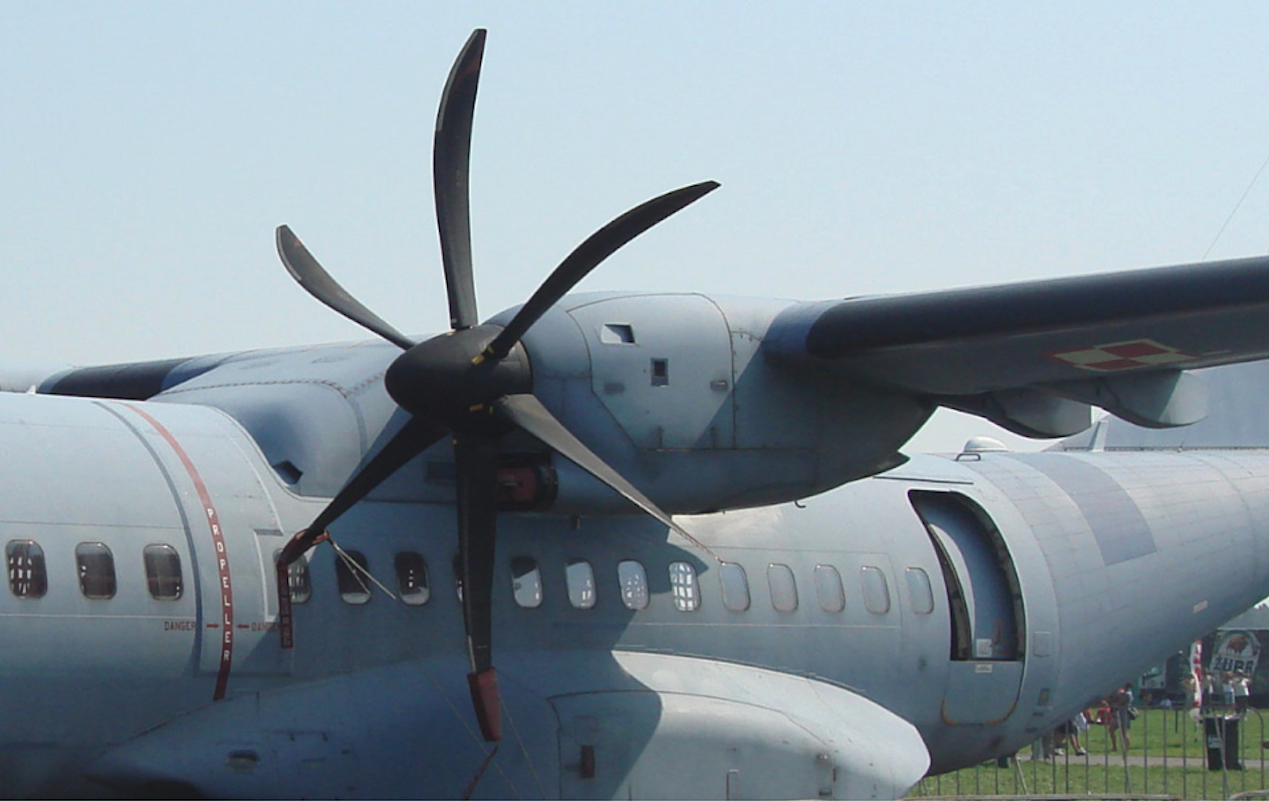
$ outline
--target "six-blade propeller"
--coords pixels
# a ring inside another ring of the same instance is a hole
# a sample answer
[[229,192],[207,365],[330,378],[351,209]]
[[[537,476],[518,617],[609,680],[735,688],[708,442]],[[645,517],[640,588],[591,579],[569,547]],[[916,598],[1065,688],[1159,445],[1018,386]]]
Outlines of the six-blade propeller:
[[491,614],[499,470],[503,436],[516,429],[525,430],[667,525],[682,531],[664,512],[582,443],[533,394],[533,375],[521,339],[543,314],[607,257],[635,237],[719,186],[711,181],[677,189],[631,209],[586,239],[557,267],[505,327],[478,324],[471,255],[468,185],[470,137],[486,31],[473,32],[452,68],[439,106],[434,139],[434,192],[452,331],[417,344],[357,301],[327,273],[286,225],[277,229],[277,246],[283,263],[300,285],[324,304],[406,351],[387,370],[384,383],[391,398],[411,416],[401,430],[343,487],[307,529],[297,534],[280,556],[279,571],[323,537],[328,526],[393,473],[448,434],[452,436],[457,478],[456,502],[464,620],[472,671],[468,676],[477,717],[486,740],[501,738],[500,701],[492,659]]

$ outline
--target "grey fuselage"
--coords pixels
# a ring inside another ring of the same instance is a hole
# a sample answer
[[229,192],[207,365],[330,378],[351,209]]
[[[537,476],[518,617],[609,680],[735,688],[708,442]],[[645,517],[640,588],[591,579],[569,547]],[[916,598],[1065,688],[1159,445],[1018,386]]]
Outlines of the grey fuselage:
[[[495,659],[501,678],[509,734],[488,766],[466,694],[463,626],[452,564],[456,546],[452,505],[387,497],[360,503],[331,530],[342,549],[363,553],[372,574],[396,592],[395,556],[417,553],[427,565],[427,603],[406,604],[375,590],[366,604],[342,599],[329,546],[310,554],[311,599],[295,606],[295,649],[280,648],[272,558],[323,505],[285,482],[238,419],[208,406],[0,394],[1,541],[38,543],[47,570],[47,591],[39,598],[0,595],[0,793],[6,796],[130,793],[173,787],[218,796],[460,795],[474,782],[476,796],[724,795],[738,787],[757,795],[898,796],[926,770],[945,771],[1017,750],[1086,704],[1269,594],[1269,455],[1259,452],[981,454],[957,460],[929,457],[796,503],[680,518],[697,545],[640,516],[501,515],[495,599]],[[111,599],[85,598],[75,559],[79,543],[102,543],[113,553],[118,588]],[[172,546],[184,567],[181,597],[159,601],[148,591],[142,550],[153,543]],[[643,567],[645,605],[629,564]]]

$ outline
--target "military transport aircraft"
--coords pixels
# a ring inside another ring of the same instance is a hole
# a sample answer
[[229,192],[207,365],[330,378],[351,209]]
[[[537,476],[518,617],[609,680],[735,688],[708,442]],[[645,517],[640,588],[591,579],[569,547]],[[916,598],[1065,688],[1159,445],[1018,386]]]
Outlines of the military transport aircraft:
[[[297,282],[325,304],[377,335],[376,340],[98,367],[0,371],[0,527],[8,569],[8,591],[0,591],[0,792],[7,796],[885,798],[900,796],[922,777],[1015,751],[1124,679],[1269,594],[1269,454],[1231,446],[1266,445],[1263,426],[1229,435],[1248,399],[1246,367],[1191,371],[1269,357],[1269,257],[919,295],[802,302],[654,292],[569,294],[578,281],[624,243],[715,189],[712,181],[669,192],[618,217],[571,253],[525,304],[481,322],[476,306],[468,220],[468,148],[485,33],[477,30],[461,52],[440,100],[433,171],[451,330],[429,339],[405,335],[349,296],[285,225],[276,231],[280,257]],[[1031,437],[1077,436],[1062,453],[1010,454],[979,443],[956,458],[906,458],[898,451],[938,406],[965,410]],[[1093,420],[1093,406],[1144,428]]]

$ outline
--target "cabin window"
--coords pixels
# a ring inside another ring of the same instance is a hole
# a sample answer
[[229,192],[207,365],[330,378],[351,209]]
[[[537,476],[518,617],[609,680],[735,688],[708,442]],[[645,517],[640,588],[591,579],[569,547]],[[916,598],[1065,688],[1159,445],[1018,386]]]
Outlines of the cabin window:
[[513,596],[517,604],[524,608],[537,608],[541,606],[543,599],[543,591],[541,573],[537,563],[533,558],[525,556],[518,556],[511,559],[512,586]]
[[[288,587],[291,604],[303,604],[311,598],[311,583],[307,560],[301,555],[288,565]],[[275,566],[281,557],[282,549],[276,549],[273,554]]]
[[845,595],[842,579],[839,572],[834,566],[821,564],[815,567],[814,576],[818,601],[820,606],[824,611],[832,613],[841,613],[845,608]]
[[727,610],[735,612],[744,612],[750,608],[750,593],[746,573],[743,567],[737,563],[721,563],[719,571],[724,606]]
[[864,591],[865,606],[870,613],[877,614],[886,614],[890,608],[890,599],[887,579],[884,573],[880,568],[873,566],[863,566],[861,570],[861,579]]
[[794,612],[798,607],[798,597],[795,577],[790,567],[783,564],[773,563],[768,565],[767,574],[772,604],[777,611],[788,613]]
[[594,574],[592,566],[587,560],[573,559],[566,564],[565,572],[569,601],[574,608],[583,609],[593,608],[597,600]]
[[75,552],[80,588],[84,597],[96,600],[103,600],[113,598],[117,590],[115,566],[112,553],[107,546],[99,542],[81,543],[76,546]]
[[642,564],[633,560],[625,560],[618,563],[618,577],[623,604],[630,610],[641,610],[647,608],[649,601],[649,593],[646,572]]
[[394,567],[397,578],[399,595],[403,603],[417,606],[425,604],[430,600],[430,587],[426,561],[420,553],[409,551],[397,553],[394,558]]
[[31,540],[13,540],[6,545],[6,553],[10,589],[14,596],[23,599],[37,599],[43,597],[47,590],[47,576],[44,555],[40,546]]
[[905,574],[913,612],[919,615],[924,615],[932,613],[934,606],[932,587],[928,574],[921,568],[910,567],[906,569]]
[[669,565],[669,573],[674,604],[676,609],[681,612],[689,612],[696,611],[700,606],[700,596],[696,570],[692,565],[686,562],[674,562]]
[[348,604],[359,605],[368,603],[370,599],[368,560],[361,552],[350,550],[336,553],[334,557],[338,590],[343,601]]
[[178,600],[183,594],[183,585],[180,556],[172,546],[164,544],[150,544],[143,549],[143,560],[149,593],[155,600]]

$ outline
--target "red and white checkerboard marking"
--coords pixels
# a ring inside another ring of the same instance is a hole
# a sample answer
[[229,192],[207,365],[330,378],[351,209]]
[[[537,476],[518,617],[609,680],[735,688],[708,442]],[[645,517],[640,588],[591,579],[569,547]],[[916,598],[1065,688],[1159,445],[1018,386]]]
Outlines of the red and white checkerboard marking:
[[1078,368],[1093,371],[1106,372],[1182,363],[1193,360],[1195,356],[1148,339],[1129,341],[1099,345],[1085,349],[1053,353],[1049,356]]

